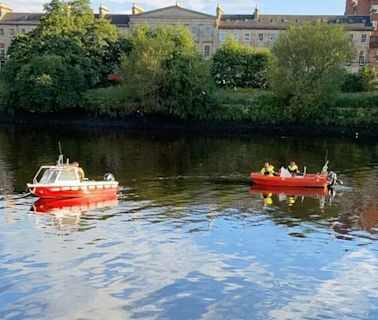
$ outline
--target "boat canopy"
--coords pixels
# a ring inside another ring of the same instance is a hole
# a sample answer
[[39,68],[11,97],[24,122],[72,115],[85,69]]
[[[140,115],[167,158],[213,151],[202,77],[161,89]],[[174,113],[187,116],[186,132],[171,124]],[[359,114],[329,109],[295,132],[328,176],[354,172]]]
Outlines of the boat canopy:
[[45,184],[53,184],[59,182],[81,182],[76,168],[72,166],[56,167],[42,166],[39,170],[34,178],[34,183]]

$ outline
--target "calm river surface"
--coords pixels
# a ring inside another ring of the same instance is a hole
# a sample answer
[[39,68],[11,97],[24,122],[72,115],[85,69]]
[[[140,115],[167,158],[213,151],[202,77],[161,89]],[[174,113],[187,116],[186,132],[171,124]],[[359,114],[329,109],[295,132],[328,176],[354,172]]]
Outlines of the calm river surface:
[[[148,133],[99,130],[39,129],[19,127],[0,127],[0,319],[281,319],[378,319],[378,141],[270,137],[229,137],[182,135],[175,133]],[[117,199],[102,199],[98,201],[41,203],[27,193],[25,184],[31,181],[40,164],[54,164],[57,156],[57,143],[60,139],[65,156],[80,162],[88,177],[97,179],[110,170],[122,186]],[[309,172],[320,171],[327,151],[331,169],[337,172],[344,183],[331,194],[305,189],[283,190],[251,189],[247,179],[251,171],[260,169],[266,159],[279,167],[294,159]]]

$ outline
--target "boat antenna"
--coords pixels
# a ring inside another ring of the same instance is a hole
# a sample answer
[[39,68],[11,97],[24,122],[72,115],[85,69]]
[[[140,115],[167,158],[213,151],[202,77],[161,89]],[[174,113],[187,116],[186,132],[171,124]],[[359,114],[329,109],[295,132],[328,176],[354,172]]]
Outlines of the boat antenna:
[[63,166],[63,162],[64,158],[61,145],[61,144],[60,140],[58,143],[59,151],[59,158],[58,156],[57,166]]

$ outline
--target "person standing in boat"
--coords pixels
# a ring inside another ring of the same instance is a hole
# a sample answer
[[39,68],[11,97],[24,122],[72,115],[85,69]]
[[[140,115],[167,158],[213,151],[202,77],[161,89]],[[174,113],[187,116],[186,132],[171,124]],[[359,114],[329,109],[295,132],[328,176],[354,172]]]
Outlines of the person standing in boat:
[[83,181],[85,177],[85,175],[84,170],[80,167],[78,162],[76,160],[75,162],[74,160],[73,165],[77,170],[80,180],[81,181]]
[[288,167],[288,170],[292,176],[294,176],[300,173],[298,165],[293,161],[291,161]]
[[260,173],[263,175],[273,176],[275,175],[274,166],[270,165],[269,162],[265,162],[264,166],[261,170]]

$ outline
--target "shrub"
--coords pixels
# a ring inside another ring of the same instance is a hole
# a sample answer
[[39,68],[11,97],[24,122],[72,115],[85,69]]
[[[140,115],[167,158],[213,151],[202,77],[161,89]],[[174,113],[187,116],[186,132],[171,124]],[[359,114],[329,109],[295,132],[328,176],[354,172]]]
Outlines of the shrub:
[[256,51],[251,48],[243,46],[237,41],[233,39],[228,39],[224,46],[217,50],[212,59],[213,63],[212,70],[213,77],[217,85],[225,87],[238,87],[243,88],[247,87],[254,88],[267,88],[268,84],[267,71],[270,59],[270,52],[265,50]]

